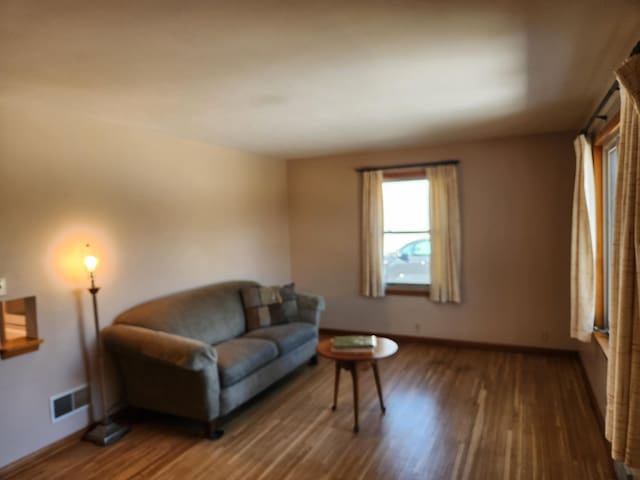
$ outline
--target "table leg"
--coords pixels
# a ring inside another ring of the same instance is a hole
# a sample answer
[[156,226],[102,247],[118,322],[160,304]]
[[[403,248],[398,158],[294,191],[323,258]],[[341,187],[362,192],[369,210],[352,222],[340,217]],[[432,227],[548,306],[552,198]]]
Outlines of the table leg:
[[354,432],[359,432],[359,411],[358,413],[359,406],[358,404],[359,400],[358,383],[357,362],[350,362],[349,367],[352,376],[354,404],[354,415],[355,419],[354,428]]
[[382,390],[380,380],[377,362],[375,360],[371,362],[371,363],[373,370],[376,385],[379,399],[380,406],[382,410],[383,414],[386,413],[386,409],[384,403]]
[[337,400],[338,396],[339,386],[341,367],[341,362],[337,360],[335,362],[335,369],[334,392],[334,400],[332,408],[333,411],[335,411],[337,407]]

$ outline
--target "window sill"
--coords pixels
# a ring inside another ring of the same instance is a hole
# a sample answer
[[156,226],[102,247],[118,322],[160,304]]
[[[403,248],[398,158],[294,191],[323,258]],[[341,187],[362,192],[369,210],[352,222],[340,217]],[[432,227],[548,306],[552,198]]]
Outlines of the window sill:
[[35,338],[34,339],[23,337],[5,341],[0,347],[0,358],[5,359],[38,350],[41,343],[43,343],[43,339]]
[[609,340],[608,336],[600,332],[593,332],[593,336],[607,359],[609,358]]
[[429,298],[430,294],[430,290],[429,286],[422,286],[408,285],[399,284],[395,285],[390,285],[385,288],[385,295],[410,296],[419,296]]

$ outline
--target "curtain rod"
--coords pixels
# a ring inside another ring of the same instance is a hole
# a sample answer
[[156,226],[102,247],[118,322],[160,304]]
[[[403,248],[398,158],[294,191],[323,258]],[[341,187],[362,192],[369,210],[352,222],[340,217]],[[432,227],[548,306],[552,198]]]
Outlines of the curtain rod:
[[[596,119],[607,120],[607,115],[600,115],[600,112],[604,107],[610,99],[619,89],[619,83],[615,80],[597,107],[593,115],[589,119],[586,125],[579,133],[587,135],[592,124]],[[640,54],[640,41],[638,41],[628,57],[632,57]]]
[[442,160],[444,161],[427,162],[417,163],[403,164],[393,165],[374,167],[359,167],[354,170],[360,172],[372,171],[379,170],[383,170],[398,169],[418,167],[429,167],[445,165],[455,165],[459,164],[459,160]]

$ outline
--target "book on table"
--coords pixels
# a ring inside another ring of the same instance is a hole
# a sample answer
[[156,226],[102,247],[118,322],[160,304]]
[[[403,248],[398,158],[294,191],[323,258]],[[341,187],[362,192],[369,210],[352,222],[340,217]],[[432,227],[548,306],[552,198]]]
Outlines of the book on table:
[[369,353],[374,350],[377,344],[377,340],[375,335],[351,335],[347,336],[337,336],[332,339],[332,343],[331,350],[335,352],[350,353]]

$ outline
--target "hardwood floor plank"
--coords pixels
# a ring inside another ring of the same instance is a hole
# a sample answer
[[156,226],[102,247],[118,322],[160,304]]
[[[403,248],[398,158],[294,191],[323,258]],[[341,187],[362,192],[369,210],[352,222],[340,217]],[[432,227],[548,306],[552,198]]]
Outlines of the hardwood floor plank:
[[150,415],[144,423],[134,425],[130,434],[111,447],[102,448],[80,441],[48,458],[33,463],[12,478],[36,479],[200,479],[221,478],[225,480],[267,479],[470,479],[558,479],[575,478],[600,480],[614,478],[611,464],[577,359],[573,356],[533,354],[406,342],[395,357],[378,362],[387,414],[381,412],[372,369],[359,370],[360,432],[354,435],[351,376],[341,375],[337,410],[332,412],[334,363],[320,358],[318,366],[303,368],[225,419],[225,436],[215,442],[198,437],[199,424],[174,418]]

